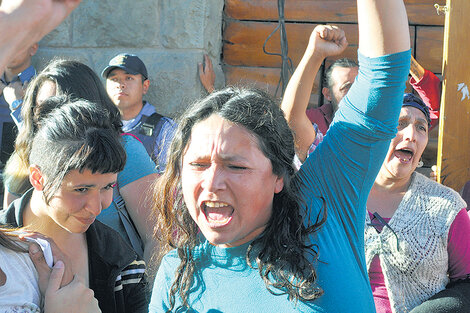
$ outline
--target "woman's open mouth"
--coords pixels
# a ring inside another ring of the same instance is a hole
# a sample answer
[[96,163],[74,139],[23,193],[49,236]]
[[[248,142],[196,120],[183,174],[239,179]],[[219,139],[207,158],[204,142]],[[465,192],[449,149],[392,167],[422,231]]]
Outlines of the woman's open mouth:
[[410,162],[411,161],[414,154],[414,153],[412,150],[404,148],[405,149],[401,149],[395,150],[394,155],[395,157],[399,159],[401,163],[405,163],[406,164]]
[[227,224],[231,221],[234,210],[229,204],[223,202],[217,201],[203,201],[202,208],[205,215],[206,219],[212,227],[218,227],[223,226]]

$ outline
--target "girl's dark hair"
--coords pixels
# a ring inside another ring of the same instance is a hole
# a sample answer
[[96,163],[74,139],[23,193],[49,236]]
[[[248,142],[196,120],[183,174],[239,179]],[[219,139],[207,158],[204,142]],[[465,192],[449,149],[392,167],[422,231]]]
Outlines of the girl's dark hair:
[[99,78],[91,68],[81,62],[70,60],[56,59],[51,61],[45,69],[39,73],[33,81],[28,86],[23,104],[22,110],[23,124],[20,130],[15,143],[15,151],[7,162],[4,173],[4,180],[9,191],[18,194],[24,193],[30,186],[28,179],[29,171],[29,155],[31,150],[32,140],[38,129],[38,123],[51,109],[45,110],[42,105],[37,103],[37,97],[40,88],[47,80],[55,84],[57,95],[67,95],[71,100],[84,99],[92,102],[107,111],[107,117],[111,122],[116,131],[121,132],[122,121],[119,111],[108,96]]
[[[302,208],[298,193],[292,183],[294,172],[292,165],[294,157],[294,145],[292,133],[279,106],[264,91],[227,87],[190,106],[181,119],[170,148],[168,164],[163,176],[156,182],[154,208],[158,220],[155,236],[168,244],[167,248],[176,248],[181,262],[175,274],[175,279],[169,293],[170,311],[174,309],[176,293],[181,297],[183,307],[189,307],[188,298],[196,270],[196,262],[191,252],[199,242],[198,227],[191,217],[182,197],[181,188],[181,166],[184,152],[189,143],[193,126],[214,114],[245,128],[257,137],[261,151],[271,162],[274,174],[283,178],[284,188],[280,193],[273,195],[272,215],[263,234],[251,243],[246,254],[248,264],[257,268],[269,291],[275,294],[286,293],[291,300],[311,300],[320,296],[323,292],[316,284],[316,273],[312,263],[307,259],[308,255],[315,259],[318,253],[315,246],[307,245],[307,236],[317,230],[324,221],[318,217],[315,225],[306,225],[303,218],[306,214]],[[165,252],[162,248],[161,255]]]
[[85,100],[69,101],[65,96],[60,97],[52,97],[44,101],[42,106],[50,112],[47,116],[41,119],[38,132],[34,137],[30,154],[29,163],[38,166],[42,174],[47,178],[43,191],[45,201],[48,202],[60,186],[65,176],[72,170],[78,170],[82,172],[87,169],[94,173],[116,173],[123,170],[126,160],[126,154],[119,134],[110,120],[108,112],[94,103]]

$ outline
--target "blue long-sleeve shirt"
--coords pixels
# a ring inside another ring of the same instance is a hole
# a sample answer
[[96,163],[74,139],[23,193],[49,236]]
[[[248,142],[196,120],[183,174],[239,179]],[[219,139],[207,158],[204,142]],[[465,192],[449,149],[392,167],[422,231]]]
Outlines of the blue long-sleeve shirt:
[[[199,282],[189,297],[189,304],[197,312],[376,312],[366,269],[364,250],[364,226],[367,197],[387,151],[390,140],[395,136],[410,62],[410,51],[375,58],[367,58],[359,54],[360,69],[358,77],[345,98],[341,102],[327,136],[301,167],[293,181],[298,185],[310,219],[315,220],[325,203],[327,211],[327,220],[318,232],[309,238],[310,243],[317,244],[320,258],[314,263],[318,276],[317,284],[324,290],[324,295],[313,301],[296,303],[288,300],[286,295],[273,295],[267,289],[257,270],[246,265],[245,257],[247,245],[226,249],[213,246],[206,242],[195,248],[194,257],[200,258],[195,281]],[[176,251],[171,251],[162,261],[155,282],[149,312],[165,312],[168,307],[168,295],[179,260]],[[181,305],[177,296],[175,308]]]

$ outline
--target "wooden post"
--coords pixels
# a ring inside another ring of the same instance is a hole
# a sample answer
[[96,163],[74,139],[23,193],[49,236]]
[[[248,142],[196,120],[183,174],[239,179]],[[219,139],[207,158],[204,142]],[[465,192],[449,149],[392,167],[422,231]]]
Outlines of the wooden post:
[[443,62],[443,90],[441,102],[437,163],[438,171],[438,181],[458,191],[462,188],[466,181],[470,180],[470,52],[470,0],[447,0],[444,37]]

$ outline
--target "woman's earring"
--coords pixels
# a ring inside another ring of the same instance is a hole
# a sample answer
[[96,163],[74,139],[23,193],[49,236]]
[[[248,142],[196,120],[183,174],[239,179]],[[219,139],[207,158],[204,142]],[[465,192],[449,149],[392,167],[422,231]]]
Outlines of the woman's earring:
[[422,159],[421,157],[417,165],[418,168],[421,168],[424,164],[422,160]]

